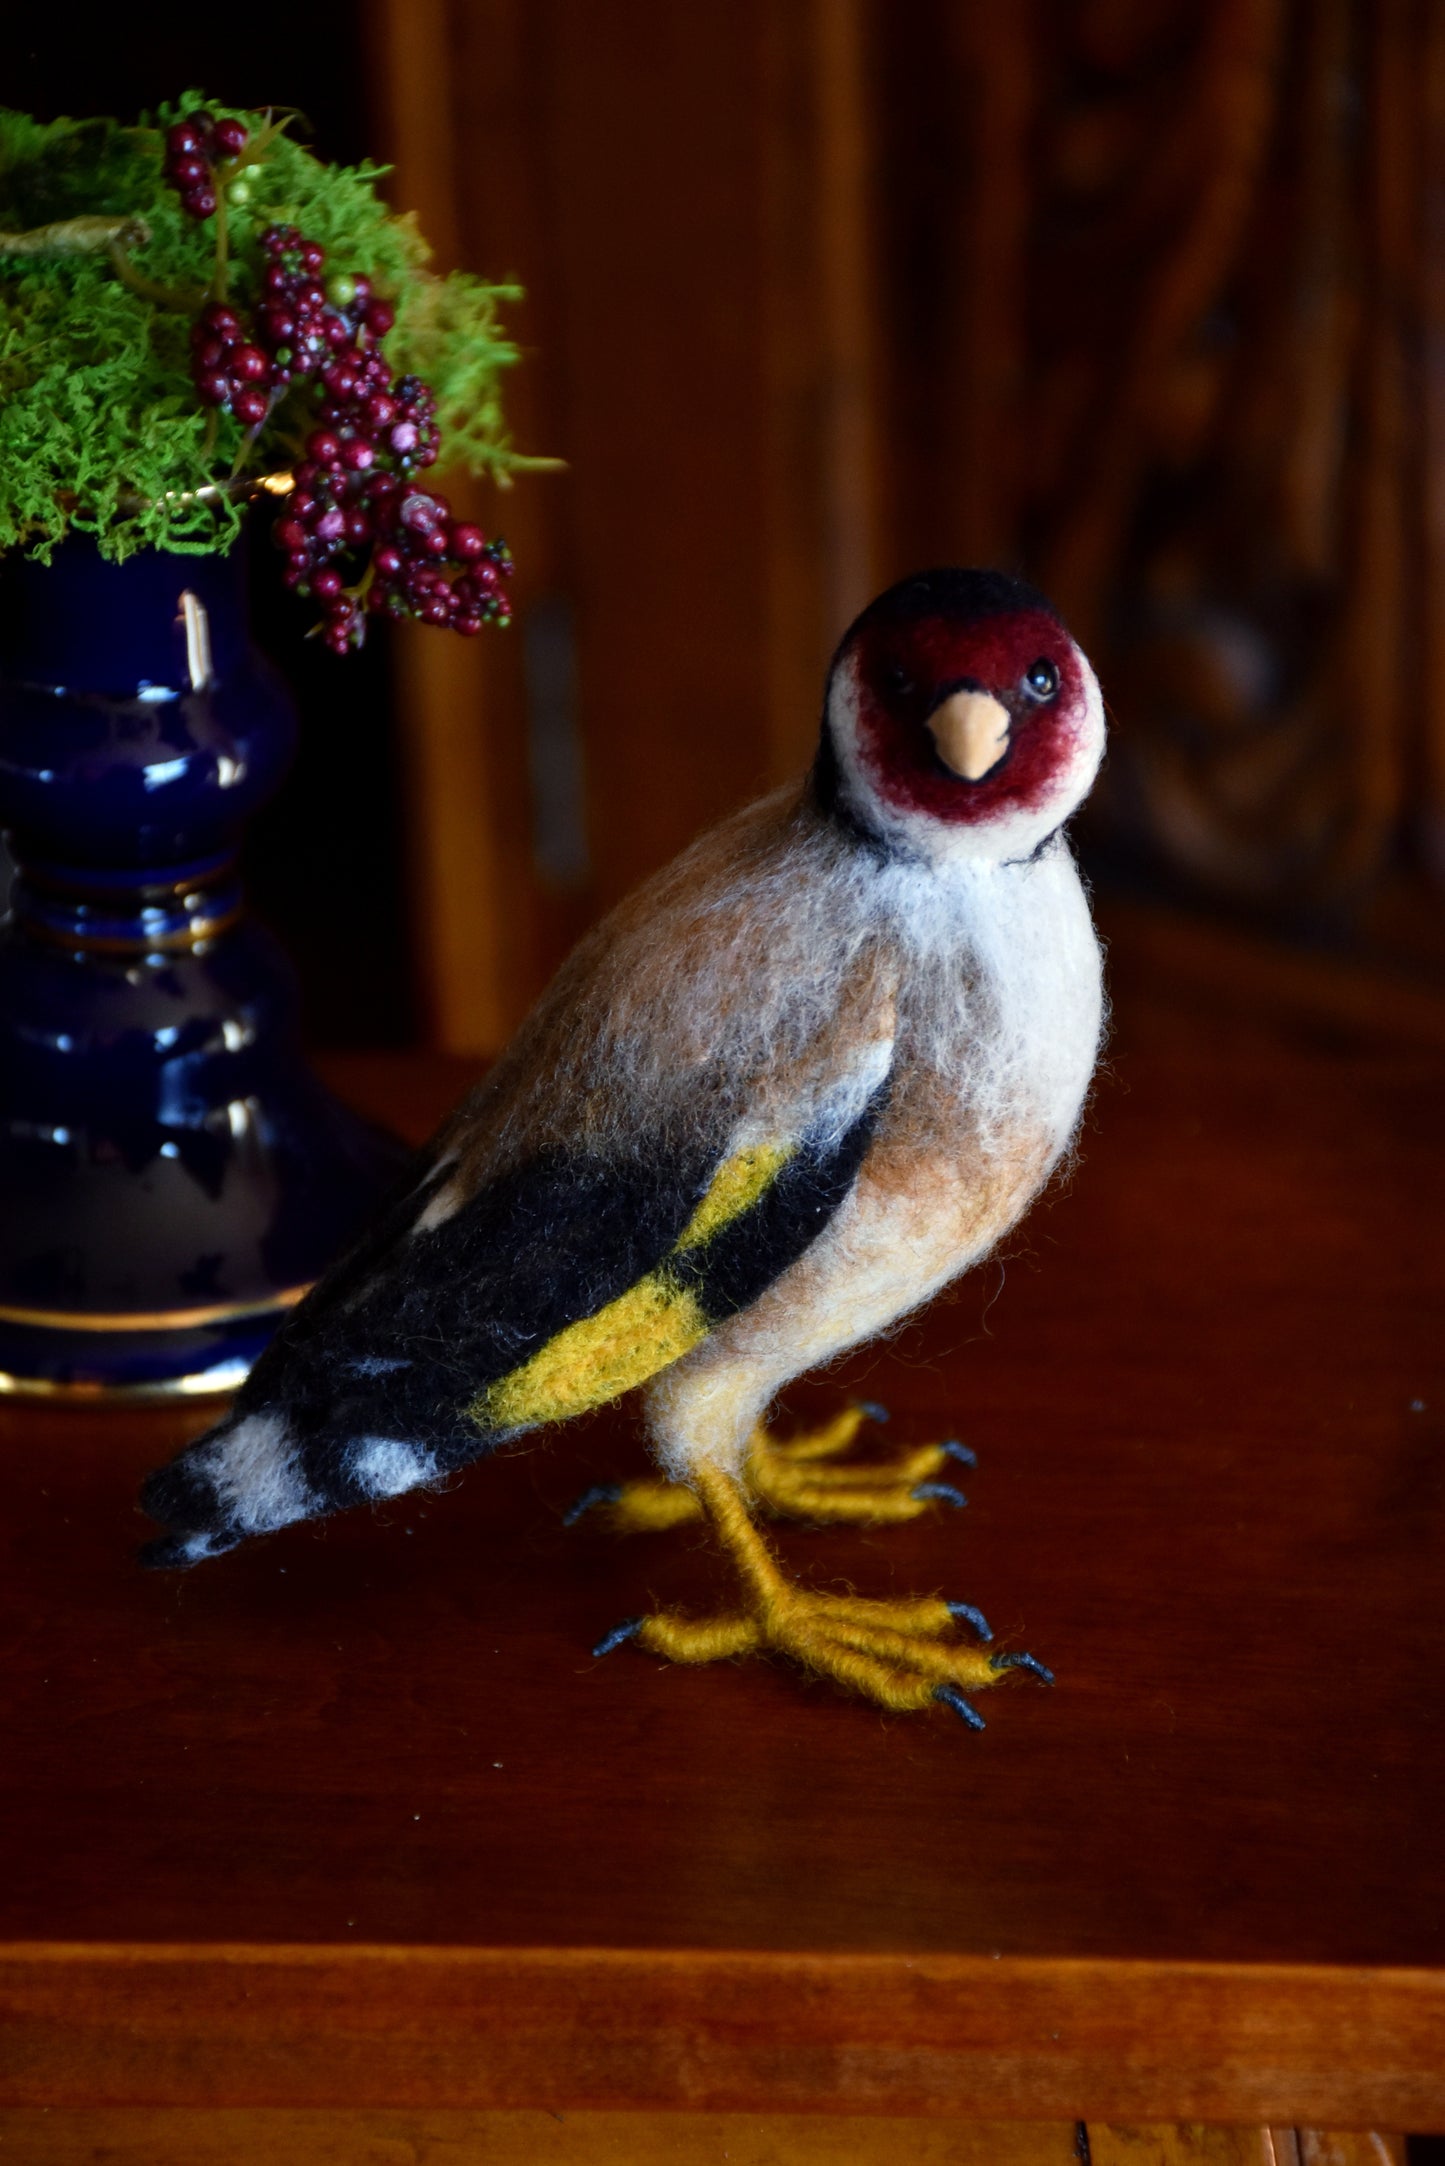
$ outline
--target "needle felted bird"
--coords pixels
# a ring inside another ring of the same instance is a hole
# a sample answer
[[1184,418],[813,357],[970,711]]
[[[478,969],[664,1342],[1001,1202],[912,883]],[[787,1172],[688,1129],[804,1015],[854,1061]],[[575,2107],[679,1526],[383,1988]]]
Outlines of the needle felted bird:
[[651,1446],[664,1478],[606,1492],[602,1506],[618,1530],[704,1516],[737,1572],[737,1604],[714,1618],[654,1613],[609,1635],[685,1663],[773,1650],[893,1710],[942,1700],[980,1727],[967,1692],[1034,1658],[990,1655],[957,1637],[960,1621],[988,1637],[977,1611],[941,1600],[877,1601],[814,1591],[786,1577],[756,1526],[758,1514],[875,1524],[912,1518],[942,1496],[950,1446],[927,1446],[883,1466],[838,1463],[864,1411],[787,1444],[769,1438],[766,1411],[789,1380],[892,1324],[986,1254],[1020,1216],[1071,1143],[1096,1058],[1102,1011],[1100,955],[1063,826],[1088,791],[1103,752],[1103,704],[1088,661],[1040,594],[995,572],[938,570],[908,578],[873,601],[844,636],[829,673],[819,755],[809,778],[724,821],[618,908],[575,952],[493,1070],[423,1153],[414,1181],[290,1317],[220,1423],[146,1483],[143,1507],[172,1530],[145,1552],[151,1565],[186,1566],[285,1523],[434,1483],[512,1439],[642,1387]]

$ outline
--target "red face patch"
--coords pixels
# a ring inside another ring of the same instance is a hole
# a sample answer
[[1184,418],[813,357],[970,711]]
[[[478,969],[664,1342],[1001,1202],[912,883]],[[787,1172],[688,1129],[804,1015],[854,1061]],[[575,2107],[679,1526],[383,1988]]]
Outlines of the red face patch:
[[[1027,608],[959,626],[938,615],[865,626],[856,643],[852,659],[858,695],[859,751],[878,796],[904,811],[919,811],[953,823],[980,824],[1013,810],[1034,811],[1044,804],[1076,751],[1086,714],[1086,691],[1075,648],[1061,625],[1045,611]],[[950,693],[966,688],[990,693],[1010,716],[1009,747],[1000,763],[976,783],[963,779],[942,763],[927,724],[929,716]],[[1053,673],[1058,689],[1039,696]]]

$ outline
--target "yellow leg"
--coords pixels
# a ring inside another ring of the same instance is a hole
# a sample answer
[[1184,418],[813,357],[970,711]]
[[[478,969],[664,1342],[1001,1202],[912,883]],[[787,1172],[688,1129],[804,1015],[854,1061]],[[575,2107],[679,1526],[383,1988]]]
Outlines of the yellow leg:
[[975,1609],[937,1599],[882,1601],[817,1593],[787,1580],[753,1524],[741,1484],[720,1470],[700,1467],[691,1479],[700,1505],[738,1573],[742,1597],[740,1609],[704,1620],[666,1612],[631,1621],[607,1636],[595,1652],[602,1654],[631,1638],[648,1651],[682,1663],[703,1663],[753,1652],[777,1651],[888,1709],[908,1712],[941,1700],[976,1729],[985,1725],[964,1693],[991,1685],[1008,1668],[1025,1668],[1051,1683],[1050,1673],[1029,1655],[990,1655],[947,1638],[960,1620],[967,1620],[987,1639],[987,1627]]
[[[824,1464],[846,1451],[865,1422],[887,1419],[880,1408],[858,1403],[819,1427],[784,1440],[774,1440],[761,1425],[752,1434],[743,1468],[748,1495],[772,1517],[814,1523],[895,1524],[918,1517],[938,1502],[960,1507],[967,1501],[953,1483],[938,1477],[974,1463],[972,1454],[955,1442],[917,1447],[888,1462],[838,1465]],[[593,1507],[601,1510],[610,1529],[616,1533],[660,1530],[703,1517],[703,1506],[691,1488],[656,1479],[589,1490],[566,1517],[569,1526]]]

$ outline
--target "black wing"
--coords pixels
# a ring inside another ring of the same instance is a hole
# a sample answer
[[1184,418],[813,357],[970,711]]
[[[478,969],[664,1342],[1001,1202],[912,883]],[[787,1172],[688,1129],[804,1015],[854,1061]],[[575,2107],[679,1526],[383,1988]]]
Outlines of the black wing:
[[435,1480],[525,1429],[583,1411],[646,1379],[755,1299],[814,1241],[852,1188],[887,1092],[884,1086],[844,1131],[730,1154],[638,1151],[621,1160],[556,1149],[489,1183],[438,1224],[415,1230],[447,1170],[440,1166],[385,1213],[296,1310],[250,1375],[224,1421],[148,1480],[142,1507],[173,1530],[143,1553],[148,1564],[192,1564],[256,1532]]

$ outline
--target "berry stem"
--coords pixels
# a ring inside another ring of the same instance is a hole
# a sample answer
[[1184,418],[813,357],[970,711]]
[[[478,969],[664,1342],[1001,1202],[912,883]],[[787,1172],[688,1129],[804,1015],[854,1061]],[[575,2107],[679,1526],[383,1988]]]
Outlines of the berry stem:
[[[234,459],[230,477],[232,481],[238,479],[249,461],[251,454],[262,431],[268,426],[275,409],[285,395],[284,391],[273,390],[269,395],[267,411],[260,420],[247,429]],[[217,411],[212,408],[211,417],[215,421]]]
[[117,235],[108,242],[106,252],[117,279],[130,290],[156,305],[177,313],[193,314],[204,298],[204,293],[194,289],[187,291],[168,287],[148,278],[131,263],[122,238]]
[[354,584],[342,590],[357,605],[363,604],[377,576],[375,562],[369,557],[360,576]]
[[[218,173],[218,185],[216,189],[215,227],[216,237],[214,266],[210,291],[213,301],[224,303],[228,296],[228,229],[226,196],[223,176]],[[224,177],[229,179],[229,168]]]
[[257,162],[271,143],[289,124],[289,115],[278,120],[273,117],[274,109],[268,108],[260,128],[249,140],[226,169],[225,177],[228,182],[236,177],[247,165]]

